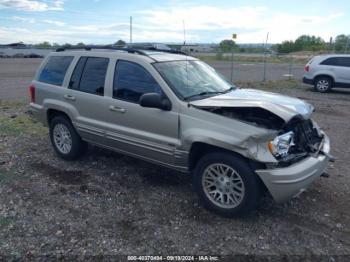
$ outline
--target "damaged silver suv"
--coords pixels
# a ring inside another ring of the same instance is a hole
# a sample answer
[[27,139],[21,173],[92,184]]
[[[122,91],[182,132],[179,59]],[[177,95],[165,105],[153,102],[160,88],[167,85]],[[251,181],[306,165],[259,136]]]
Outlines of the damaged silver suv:
[[267,189],[276,201],[283,202],[301,193],[317,178],[322,174],[331,157],[329,139],[311,118],[313,106],[298,99],[272,93],[249,89],[240,89],[225,80],[212,68],[200,60],[169,50],[144,50],[128,48],[120,49],[110,47],[96,48],[82,50],[57,50],[46,57],[39,69],[29,89],[31,100],[30,106],[34,116],[49,127],[52,145],[57,154],[64,159],[73,160],[85,152],[88,143],[119,152],[186,173],[192,174],[195,187],[201,201],[206,208],[224,216],[232,216],[244,213],[255,208],[263,192]]

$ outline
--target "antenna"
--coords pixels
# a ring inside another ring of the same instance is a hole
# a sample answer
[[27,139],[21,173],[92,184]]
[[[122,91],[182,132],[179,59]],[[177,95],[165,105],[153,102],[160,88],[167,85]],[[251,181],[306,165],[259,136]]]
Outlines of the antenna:
[[184,41],[184,45],[186,45],[186,33],[185,26],[185,22],[183,19],[182,23],[183,21],[183,29]]

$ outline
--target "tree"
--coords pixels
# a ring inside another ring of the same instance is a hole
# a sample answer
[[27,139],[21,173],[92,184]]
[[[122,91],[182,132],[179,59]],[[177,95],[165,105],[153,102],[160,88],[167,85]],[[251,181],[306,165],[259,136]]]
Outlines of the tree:
[[226,52],[232,51],[233,49],[237,48],[237,47],[236,43],[232,40],[222,40],[219,45],[221,51]]
[[277,52],[280,53],[289,53],[295,51],[294,48],[294,42],[292,41],[284,41],[280,44],[277,44]]
[[38,48],[50,48],[51,46],[51,44],[49,42],[45,41],[44,42],[36,44],[35,46]]
[[319,37],[306,35],[302,35],[295,40],[294,47],[294,51],[320,51],[326,49],[326,45],[325,41],[321,38]]
[[126,44],[126,42],[120,39],[120,40],[117,41],[114,45],[118,46],[119,47],[124,47]]
[[279,53],[287,53],[299,51],[321,51],[326,49],[327,47],[326,43],[322,38],[314,36],[307,35],[303,35],[299,37],[294,41],[284,41],[276,46]]
[[339,52],[339,51],[343,51],[347,49],[346,47],[349,43],[349,38],[350,36],[347,36],[343,34],[336,36],[334,46],[335,44],[335,50]]
[[81,47],[79,46],[84,46],[86,45],[82,42],[78,42],[80,43],[77,43],[77,46]]
[[65,48],[69,48],[73,46],[69,43],[66,43],[61,47]]

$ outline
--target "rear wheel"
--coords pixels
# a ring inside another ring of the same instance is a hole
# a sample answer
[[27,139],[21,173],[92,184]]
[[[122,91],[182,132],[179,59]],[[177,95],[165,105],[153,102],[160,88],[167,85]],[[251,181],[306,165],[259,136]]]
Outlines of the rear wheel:
[[314,85],[315,90],[322,93],[328,92],[332,87],[333,86],[333,82],[331,78],[329,77],[319,77],[317,78],[316,79]]
[[78,134],[68,118],[64,116],[56,116],[51,120],[50,125],[50,138],[55,151],[60,157],[66,160],[73,160],[77,158],[82,155],[87,148],[87,143],[81,139],[81,138]]
[[260,187],[258,177],[243,158],[227,153],[215,152],[204,156],[199,161],[194,171],[194,184],[199,197],[205,208],[218,214],[223,216],[230,217],[246,213],[254,209],[258,202],[260,195]]

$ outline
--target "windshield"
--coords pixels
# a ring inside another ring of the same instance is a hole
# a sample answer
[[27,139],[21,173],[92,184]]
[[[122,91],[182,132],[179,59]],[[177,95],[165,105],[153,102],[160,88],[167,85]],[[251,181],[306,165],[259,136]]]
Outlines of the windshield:
[[236,88],[228,82],[212,68],[204,62],[190,60],[188,61],[177,61],[154,63],[155,67],[160,73],[176,94],[179,97],[184,100],[195,100],[228,92]]

